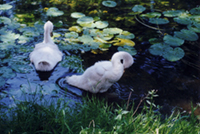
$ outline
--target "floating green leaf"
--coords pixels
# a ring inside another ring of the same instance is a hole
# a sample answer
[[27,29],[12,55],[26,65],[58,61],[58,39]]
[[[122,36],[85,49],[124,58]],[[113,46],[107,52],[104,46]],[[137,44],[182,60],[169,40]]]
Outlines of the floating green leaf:
[[185,41],[179,38],[175,37],[174,37],[170,35],[166,35],[166,37],[165,35],[163,39],[165,43],[170,45],[173,46],[181,46],[184,42]]
[[6,17],[0,17],[0,25],[2,23],[6,24],[10,24],[11,22],[12,21],[8,18]]
[[119,41],[113,44],[115,46],[125,46],[123,45],[131,46],[135,46],[135,43],[132,41],[128,39],[125,39],[117,38],[118,40]]
[[151,38],[150,40],[149,38],[149,43],[152,44],[162,43],[164,41],[160,38]]
[[122,46],[118,47],[118,51],[125,51],[132,55],[136,55],[137,53],[137,51],[134,47],[125,45],[126,46]]
[[169,11],[165,11],[163,12],[164,16],[169,17],[173,17],[178,16],[184,12],[185,11],[179,10],[167,10]]
[[139,15],[142,17],[146,17],[150,18],[159,17],[161,16],[161,13],[157,12],[152,12],[148,13]]
[[0,87],[4,86],[6,82],[4,78],[2,77],[0,77],[0,82],[1,80],[0,85]]
[[86,44],[92,42],[93,42],[93,38],[91,36],[87,35],[83,35],[80,37],[78,37],[78,39],[81,43],[82,42]]
[[70,33],[65,33],[65,37],[68,38],[77,38],[79,36],[78,33],[74,32],[68,32]]
[[4,42],[12,42],[16,40],[16,39],[20,37],[20,35],[18,34],[16,34],[11,31],[7,31],[6,33],[0,36],[0,40]]
[[0,69],[0,73],[1,77],[6,78],[6,79],[15,77],[16,75],[12,70],[11,68],[5,67],[1,67]]
[[196,8],[192,8],[190,11],[191,15],[192,14],[200,15],[200,7],[194,7]]
[[121,34],[123,30],[119,28],[105,28],[107,29],[103,29],[103,33],[106,34]]
[[71,17],[74,18],[80,18],[85,16],[85,14],[78,12],[73,12],[72,14],[71,12]]
[[109,25],[107,21],[99,21],[95,22],[95,27],[101,29],[102,29],[108,26]]
[[179,38],[183,39],[184,40],[190,41],[194,41],[198,40],[198,35],[194,32],[190,30],[184,29],[180,30],[182,31],[175,31],[174,34],[176,36]]
[[141,5],[135,5],[132,9],[133,12],[141,13],[147,9]]
[[193,22],[189,19],[191,18],[185,17],[175,17],[177,18],[173,18],[175,22],[180,23],[178,24],[188,25],[192,23]]
[[150,18],[149,21],[150,23],[155,24],[166,24],[170,22],[166,19],[160,18]]
[[200,33],[200,23],[198,23],[194,22],[194,23],[187,26],[188,29],[197,33]]
[[150,46],[149,51],[152,55],[155,55],[162,56],[164,51],[169,47],[169,46],[162,43],[156,43],[158,44],[154,44]]
[[64,12],[59,10],[59,9],[55,7],[52,7],[48,9],[46,15],[49,16],[55,17],[60,16],[64,14]]
[[108,1],[103,1],[102,4],[107,7],[114,7],[118,4],[114,1],[106,0]]
[[77,22],[78,24],[85,23],[90,23],[94,21],[95,20],[91,17],[85,16],[84,17],[78,18]]
[[83,29],[79,26],[73,26],[69,28],[69,31],[73,31],[79,33],[83,31]]
[[8,10],[12,8],[14,6],[7,4],[0,4],[0,10]]
[[127,31],[123,31],[121,34],[116,36],[117,38],[130,39],[134,39],[135,37],[135,35],[134,34]]
[[163,57],[169,61],[173,61],[171,62],[177,61],[183,58],[185,54],[183,49],[182,49],[179,47],[177,47],[173,49],[172,47],[168,47],[168,49],[167,47],[163,54]]

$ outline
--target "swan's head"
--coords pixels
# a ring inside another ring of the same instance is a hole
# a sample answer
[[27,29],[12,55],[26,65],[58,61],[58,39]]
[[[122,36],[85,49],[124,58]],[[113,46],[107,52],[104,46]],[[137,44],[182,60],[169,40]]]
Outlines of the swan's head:
[[44,26],[44,30],[49,32],[51,35],[52,37],[53,35],[53,23],[51,21],[47,21]]
[[120,51],[118,52],[117,52],[112,56],[111,61],[112,63],[117,64],[123,64],[124,69],[129,68],[134,62],[133,58],[128,52]]

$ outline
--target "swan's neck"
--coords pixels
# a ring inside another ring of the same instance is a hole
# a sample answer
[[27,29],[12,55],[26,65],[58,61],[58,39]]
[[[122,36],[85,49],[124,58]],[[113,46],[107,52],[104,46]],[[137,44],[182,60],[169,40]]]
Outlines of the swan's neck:
[[43,43],[49,43],[54,44],[53,40],[51,38],[51,34],[50,36],[51,32],[49,29],[45,29],[44,34],[44,39]]

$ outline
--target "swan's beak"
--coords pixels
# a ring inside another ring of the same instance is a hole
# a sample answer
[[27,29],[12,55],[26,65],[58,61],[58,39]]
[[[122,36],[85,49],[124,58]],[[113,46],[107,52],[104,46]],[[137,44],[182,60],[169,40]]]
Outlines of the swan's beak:
[[50,36],[51,34],[51,38],[53,36],[53,32],[51,32]]

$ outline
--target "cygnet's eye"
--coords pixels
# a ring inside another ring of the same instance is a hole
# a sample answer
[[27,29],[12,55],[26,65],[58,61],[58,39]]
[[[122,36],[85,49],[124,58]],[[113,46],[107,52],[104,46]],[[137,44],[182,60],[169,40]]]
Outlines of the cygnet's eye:
[[120,61],[123,65],[123,61],[124,62],[122,58]]

